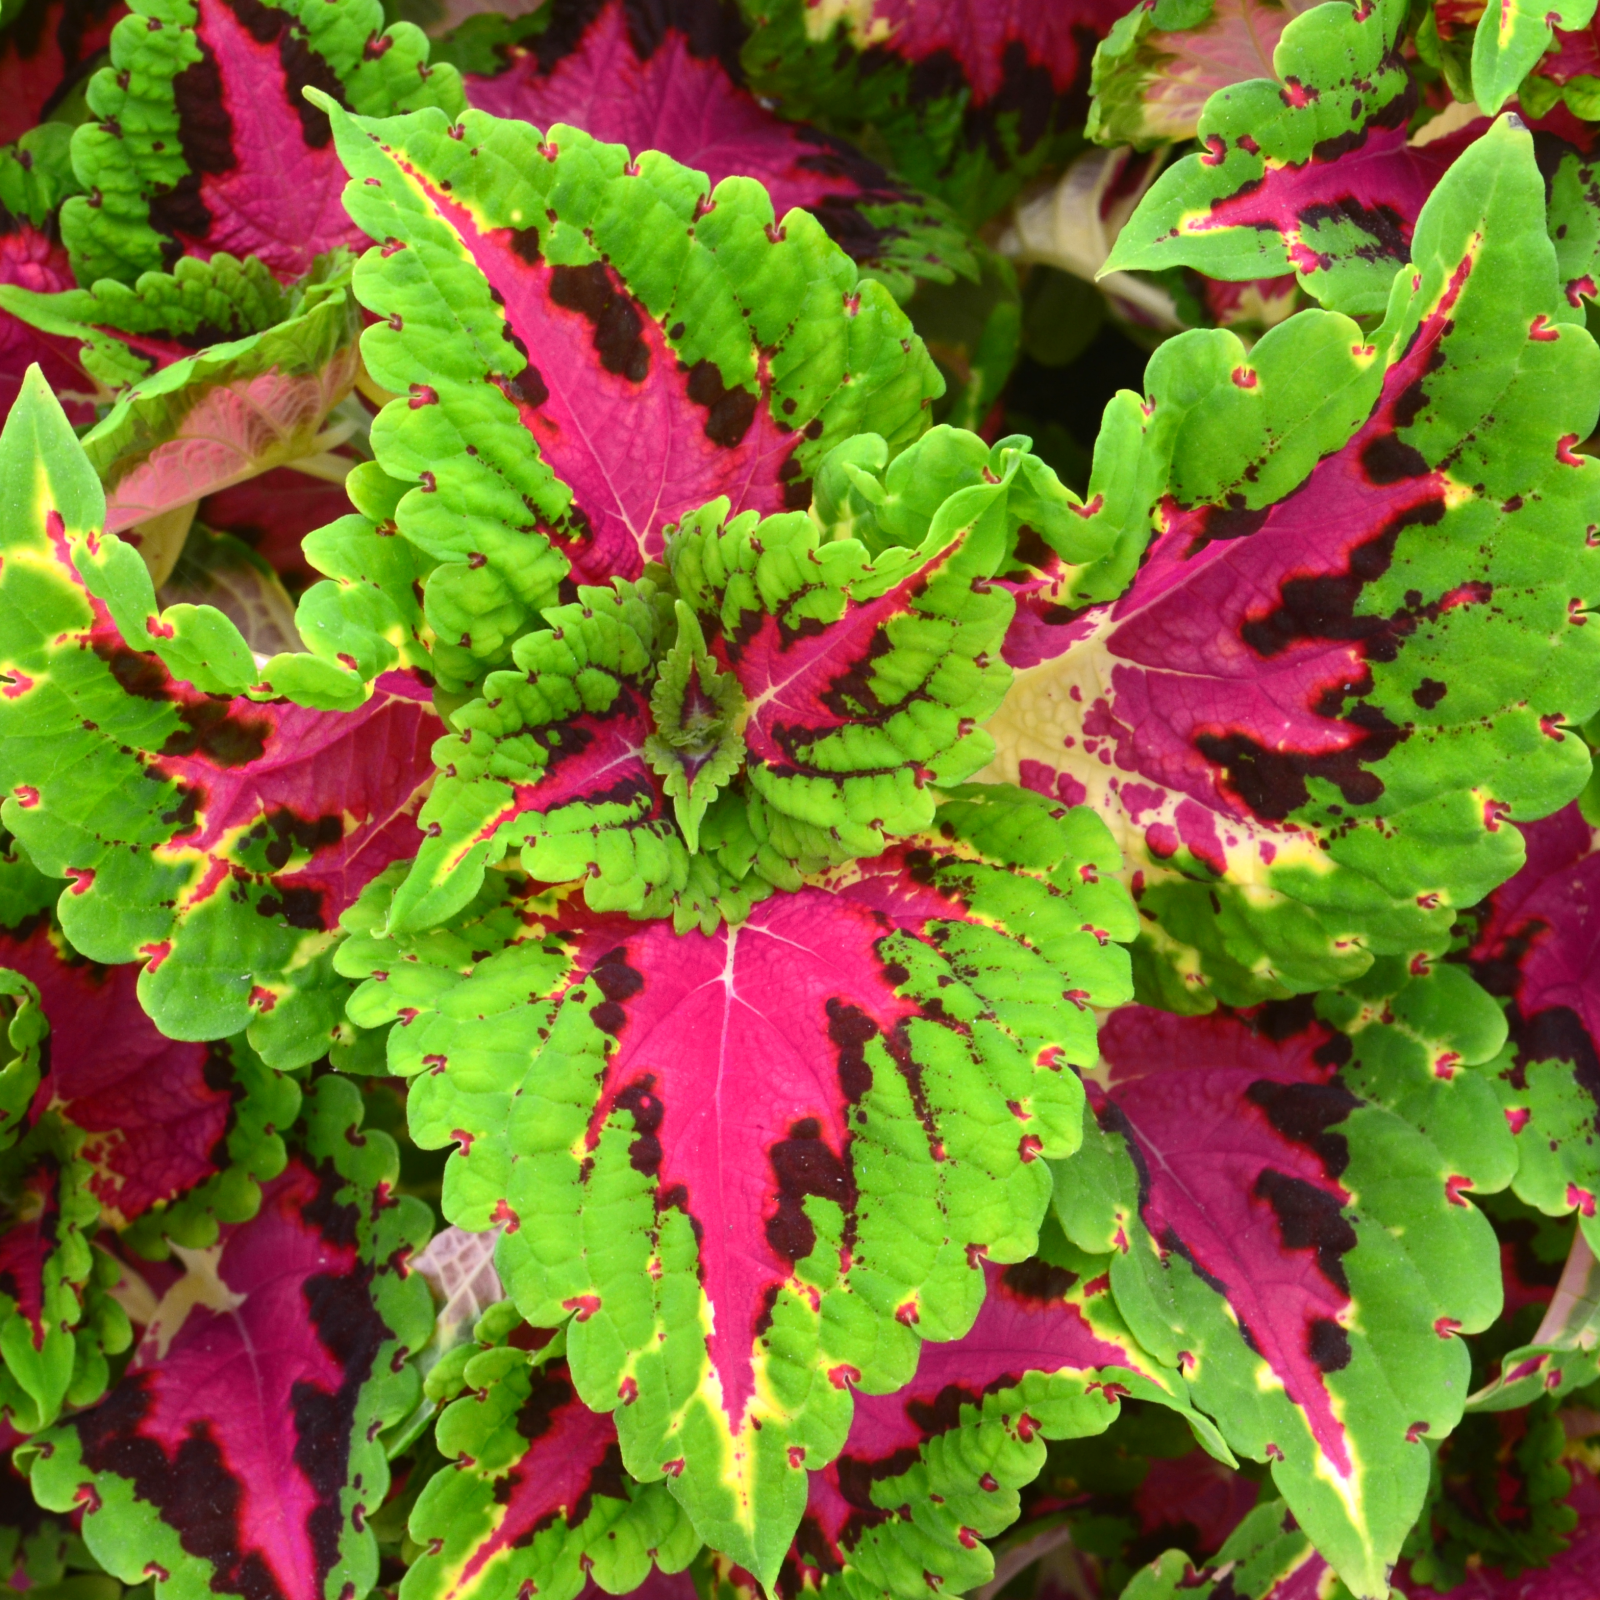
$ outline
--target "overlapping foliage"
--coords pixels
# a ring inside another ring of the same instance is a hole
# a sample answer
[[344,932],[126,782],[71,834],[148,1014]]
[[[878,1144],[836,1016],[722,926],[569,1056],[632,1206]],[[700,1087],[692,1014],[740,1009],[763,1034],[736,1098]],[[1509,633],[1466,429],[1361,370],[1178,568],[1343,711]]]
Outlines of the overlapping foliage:
[[1600,1533],[1600,784],[1600,480],[1597,476],[1600,56],[1591,0],[1548,11],[1393,0],[526,0],[29,0],[0,18],[0,1411],[5,1581],[67,1600],[236,1594],[262,1600],[880,1597],[1587,1600]]

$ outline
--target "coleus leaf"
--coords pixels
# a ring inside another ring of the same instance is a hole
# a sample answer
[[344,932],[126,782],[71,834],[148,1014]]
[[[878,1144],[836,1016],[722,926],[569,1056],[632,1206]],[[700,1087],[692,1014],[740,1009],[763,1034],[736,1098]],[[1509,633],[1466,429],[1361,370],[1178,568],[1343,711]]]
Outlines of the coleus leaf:
[[404,1356],[426,1340],[431,1319],[426,1283],[405,1270],[406,1257],[426,1239],[429,1218],[421,1201],[392,1194],[398,1163],[394,1143],[376,1131],[359,1132],[360,1094],[349,1082],[329,1075],[311,1085],[291,1162],[266,1188],[255,1219],[226,1228],[216,1248],[188,1254],[188,1271],[167,1290],[126,1372],[103,1401],[32,1441],[31,1482],[42,1505],[59,1511],[84,1506],[83,1535],[95,1557],[126,1583],[154,1578],[156,1594],[202,1596],[225,1590],[304,1600],[334,1600],[347,1587],[364,1594],[377,1577],[377,1548],[365,1514],[381,1504],[390,1476],[378,1430],[404,1413],[415,1397],[417,1378]]
[[712,929],[720,896],[738,903],[799,884],[802,874],[882,851],[886,839],[926,829],[934,814],[933,784],[959,784],[986,762],[994,747],[975,725],[997,708],[1010,674],[999,652],[1013,609],[1007,589],[993,582],[1022,526],[1036,522],[1063,547],[1080,555],[1099,549],[1095,530],[1077,530],[1070,498],[1047,468],[1011,438],[988,450],[977,437],[940,427],[899,455],[884,486],[885,442],[868,434],[843,447],[852,460],[832,463],[863,510],[839,508],[863,538],[827,537],[843,527],[801,512],[729,517],[725,498],[686,518],[668,539],[663,590],[651,580],[581,591],[573,605],[545,610],[549,630],[525,635],[512,649],[516,670],[491,674],[434,753],[442,775],[420,818],[429,835],[390,913],[393,928],[417,930],[461,907],[508,848],[523,844],[525,869],[547,883],[583,877],[590,908],[661,914]]
[[[363,359],[375,380],[399,395],[376,419],[371,438],[381,467],[411,488],[395,511],[399,531],[439,564],[426,581],[426,617],[438,639],[434,662],[446,688],[467,687],[507,661],[510,645],[552,601],[569,559],[578,581],[633,579],[662,552],[665,527],[722,494],[736,513],[805,505],[816,464],[831,445],[871,422],[897,449],[919,434],[940,379],[885,289],[859,275],[807,212],[777,226],[768,197],[751,179],[725,179],[708,198],[701,177],[652,152],[639,157],[561,127],[547,140],[534,128],[471,110],[453,127],[436,111],[371,123],[333,112],[336,140],[353,178],[345,196],[352,215],[380,245],[356,269],[356,295],[382,320],[362,336]],[[620,459],[612,445],[625,435],[632,448]]]
[[1091,146],[1071,161],[1053,188],[1037,191],[1016,205],[998,247],[1018,262],[1043,264],[1096,284],[1113,314],[1133,328],[1169,332],[1193,326],[1273,325],[1295,311],[1301,295],[1294,276],[1229,283],[1213,278],[1102,271],[1119,233],[1158,174],[1167,149],[1141,153],[1126,145],[1110,149]]
[[816,117],[844,131],[868,127],[891,155],[891,166],[918,189],[945,199],[972,224],[980,223],[1011,198],[1026,176],[1066,155],[1076,143],[1094,44],[1126,9],[1121,0],[1079,0],[1042,6],[1021,0],[863,0],[858,4],[822,7],[791,0],[749,0],[743,9],[756,28],[742,55],[757,92],[780,99],[787,114]]
[[[1296,58],[1271,78],[1241,84],[1213,101],[1200,136],[1208,148],[1175,164],[1120,239],[1113,266],[1195,265],[1226,280],[1248,280],[1268,265],[1293,268],[1303,286],[1326,305],[1355,314],[1383,309],[1393,269],[1405,261],[1420,204],[1450,164],[1489,124],[1482,118],[1444,117],[1408,137],[1406,125],[1416,102],[1408,62],[1392,49],[1373,67],[1381,12],[1360,8],[1351,18],[1332,14],[1290,36]],[[1600,203],[1594,199],[1592,131],[1559,104],[1560,91],[1545,78],[1530,77],[1521,110],[1533,129],[1542,173],[1547,173],[1548,225],[1569,299],[1575,307],[1600,276]],[[1392,38],[1400,19],[1391,15],[1384,38]],[[1150,15],[1136,10],[1118,28]],[[1342,130],[1329,120],[1349,113]],[[1250,131],[1271,133],[1263,146]],[[1311,49],[1313,36],[1330,48]]]
[[985,1264],[986,1297],[973,1327],[959,1340],[923,1344],[913,1379],[891,1395],[857,1394],[849,1436],[838,1459],[810,1476],[807,1508],[778,1584],[779,1593],[914,1594],[920,1584],[944,1593],[969,1592],[995,1576],[993,1556],[985,1543],[1016,1520],[1019,1490],[1036,1477],[1045,1461],[1045,1441],[1099,1435],[1117,1418],[1123,1397],[1153,1401],[1186,1415],[1220,1453],[1227,1453],[1206,1421],[1188,1408],[1184,1379],[1140,1349],[1111,1303],[1105,1258],[1086,1257],[1051,1228],[1043,1235],[1039,1258],[1004,1268]]
[[1451,1168],[1457,1189],[1496,1194],[1510,1185],[1518,1165],[1518,1146],[1499,1108],[1493,1078],[1506,1037],[1505,1018],[1496,1002],[1457,965],[1380,957],[1359,979],[1294,1004],[1284,1015],[1314,1016],[1338,1035],[1327,1047],[1339,1060],[1341,1082],[1354,1093],[1397,1113],[1426,1136]]
[[0,1144],[10,1146],[26,1126],[27,1112],[37,1092],[48,1047],[49,1025],[36,986],[13,967],[0,968],[0,995],[5,996],[3,1008],[6,1024],[7,1060],[0,1072]]
[[975,280],[978,268],[962,229],[944,207],[908,191],[872,160],[839,139],[778,117],[746,89],[738,52],[747,32],[736,6],[705,5],[702,0],[675,0],[665,8],[640,6],[636,0],[557,0],[543,32],[525,44],[507,45],[496,73],[464,77],[466,100],[477,109],[547,127],[562,123],[632,151],[657,150],[706,176],[713,188],[729,175],[756,178],[766,188],[779,221],[796,205],[813,213],[836,244],[904,301],[922,277],[949,283],[956,274]]
[[1482,1330],[1499,1312],[1498,1254],[1492,1230],[1461,1192],[1471,1186],[1431,1140],[1382,1104],[1352,1092],[1339,1068],[1348,1048],[1341,1036],[1295,1011],[1187,1019],[1131,1006],[1113,1015],[1100,1031],[1105,1073],[1087,1086],[1093,1115],[1077,1158],[1056,1164],[1055,1206],[1068,1236],[1084,1250],[1112,1252],[1110,1280],[1118,1306],[1140,1344],[1184,1373],[1196,1406],[1210,1414],[1235,1452],[1272,1463],[1273,1478],[1300,1523],[1355,1595],[1378,1598],[1428,1487],[1427,1435],[1445,1434],[1459,1419],[1467,1388],[1468,1352],[1455,1333]]
[[1274,76],[1273,55],[1286,25],[1311,7],[1296,0],[1156,0],[1132,8],[1114,24],[1094,58],[1091,87],[1093,95],[1086,131],[1096,142],[1145,148],[1166,141],[1194,138],[1203,109],[1213,95],[1238,83]]
[[1471,62],[1472,99],[1488,113],[1497,113],[1548,49],[1555,27],[1569,32],[1585,27],[1595,15],[1594,0],[1570,0],[1556,5],[1528,5],[1522,0],[1493,0],[1485,8],[1474,35]]
[[556,1343],[537,1353],[505,1344],[478,1351],[464,1369],[468,1394],[448,1407],[438,1422],[436,1440],[447,1464],[427,1482],[412,1511],[408,1531],[421,1550],[400,1586],[404,1600],[509,1600],[520,1592],[574,1600],[592,1574],[606,1593],[626,1594],[638,1588],[654,1570],[681,1571],[698,1551],[701,1539],[663,1483],[635,1484],[623,1469],[614,1419],[583,1404]]
[[[1564,725],[1590,715],[1596,643],[1586,612],[1600,580],[1584,529],[1600,519],[1593,472],[1571,447],[1591,430],[1590,408],[1560,398],[1590,385],[1597,352],[1557,286],[1530,135],[1503,122],[1469,148],[1427,202],[1414,244],[1417,266],[1398,275],[1387,322],[1369,341],[1346,319],[1305,312],[1266,334],[1246,358],[1230,335],[1191,333],[1166,344],[1153,368],[1143,449],[1153,452],[1163,407],[1171,407],[1156,537],[1127,594],[1112,606],[1036,620],[1025,660],[1063,652],[1022,672],[990,730],[1002,754],[989,773],[1097,806],[1111,819],[1141,880],[1142,903],[1184,986],[1237,1002],[1337,983],[1378,955],[1444,950],[1452,917],[1520,865],[1521,842],[1504,820],[1550,813],[1584,782],[1588,753]],[[1105,477],[1128,477],[1120,436],[1107,435]]]
[[[83,374],[70,349],[65,350],[12,313],[7,296],[51,293],[69,288],[74,282],[67,253],[57,238],[57,211],[64,197],[77,191],[70,160],[70,129],[64,124],[49,123],[29,129],[15,144],[0,147],[0,423],[10,409],[28,366],[38,361],[77,425],[93,424],[97,384]],[[0,79],[3,83],[4,58],[0,56]],[[28,6],[30,14],[44,8]]]
[[1575,1212],[1591,1247],[1600,1243],[1596,1196],[1600,1196],[1600,1161],[1592,1136],[1600,1124],[1600,980],[1600,932],[1591,913],[1600,871],[1593,829],[1575,803],[1526,829],[1527,859],[1521,870],[1491,895],[1476,913],[1477,930],[1464,956],[1479,983],[1506,1002],[1511,1041],[1495,1079],[1520,1154],[1514,1187],[1520,1197],[1549,1216]]
[[465,1342],[488,1307],[504,1301],[506,1295],[493,1264],[499,1229],[473,1233],[451,1226],[441,1229],[410,1265],[427,1280],[437,1302],[433,1344],[445,1352]]
[[128,10],[121,0],[33,0],[15,8],[0,35],[0,144],[14,143],[56,111],[108,43],[113,26]]
[[[330,411],[349,393],[360,361],[355,342],[360,313],[348,294],[347,266],[335,258],[300,286],[284,317],[257,333],[212,346],[166,365],[126,389],[104,419],[84,437],[83,446],[107,490],[106,534],[117,534],[182,510],[206,495],[323,448],[322,431]],[[145,556],[159,582],[166,575],[151,549]]]
[[305,590],[295,611],[295,628],[308,653],[278,653],[260,668],[262,683],[302,704],[322,708],[349,709],[370,697],[375,681],[395,667],[429,674],[433,639],[422,616],[421,585],[434,563],[407,540],[396,537],[395,509],[406,488],[368,461],[349,470],[342,490],[357,510],[305,535],[299,551],[314,571],[329,575]]
[[1196,132],[1203,149],[1180,160],[1162,174],[1119,236],[1106,270],[1158,269],[1182,264],[1222,279],[1262,279],[1293,271],[1304,289],[1326,306],[1355,315],[1384,310],[1395,270],[1407,260],[1415,222],[1429,193],[1458,151],[1460,136],[1417,146],[1408,142],[1408,123],[1416,102],[1411,73],[1394,48],[1407,12],[1400,0],[1348,6],[1318,6],[1285,25],[1272,56],[1272,73],[1217,91],[1199,115]]
[[1255,1508],[1213,1558],[1197,1566],[1183,1550],[1168,1550],[1135,1576],[1123,1592],[1123,1600],[1253,1600],[1346,1600],[1348,1592],[1281,1501],[1272,1501]]
[[[197,605],[168,577],[157,591],[150,568],[175,559],[160,546],[169,529],[163,516],[137,526],[138,549],[112,536],[90,536],[74,562],[92,596],[104,602],[124,641],[151,649],[174,676],[200,690],[261,700],[281,697],[312,710],[354,711],[369,700],[377,680],[397,666],[425,672],[432,659],[415,587],[431,566],[407,541],[394,538],[392,513],[403,488],[369,461],[344,470],[343,498],[361,509],[305,536],[299,555],[330,575],[329,581],[312,585],[294,608],[269,569],[255,572],[261,604],[223,606]],[[207,548],[209,534],[190,525],[180,561]],[[264,636],[250,637],[245,625],[269,620]],[[175,512],[179,533],[194,507]],[[248,563],[259,561],[241,546],[235,555]],[[270,620],[253,614],[271,609]]]
[[366,977],[349,1014],[363,1028],[390,1021],[389,1068],[410,1078],[411,1133],[424,1148],[460,1144],[445,1171],[445,1215],[464,1228],[504,1223],[498,1269],[519,1309],[535,1324],[555,1325],[574,1313],[567,1356],[584,1402],[615,1414],[625,1464],[641,1482],[667,1476],[703,1538],[770,1583],[806,1502],[805,1472],[837,1455],[850,1424],[850,1385],[883,1392],[911,1377],[919,1338],[958,1338],[983,1299],[982,1261],[1026,1258],[1048,1193],[1041,1154],[1075,1147],[1080,1084],[1068,1065],[1093,1059],[1093,1006],[1127,993],[1123,953],[1108,941],[1133,933],[1132,907],[1111,879],[1105,833],[1087,813],[1054,811],[1000,790],[954,802],[938,815],[940,833],[755,908],[743,925],[709,934],[582,912],[573,887],[549,893],[504,873],[445,928],[413,938],[381,936],[388,896],[377,882],[351,914],[340,970]]
[[303,310],[304,290],[329,275],[325,262],[298,292],[286,292],[258,258],[241,261],[222,253],[203,261],[181,257],[172,273],[147,272],[134,287],[106,278],[90,289],[74,288],[62,254],[62,271],[43,293],[25,286],[0,286],[0,307],[38,332],[67,359],[110,392],[126,387],[153,369],[165,368],[211,346],[262,333]]
[[37,373],[31,374],[0,440],[0,490],[7,512],[0,534],[0,647],[11,692],[0,707],[0,777],[7,825],[46,872],[72,881],[60,900],[61,926],[76,949],[106,964],[144,959],[139,998],[163,1032],[176,1039],[222,1038],[245,1029],[269,1063],[292,1066],[314,1059],[341,1035],[345,986],[328,967],[338,916],[375,872],[416,850],[415,809],[432,774],[427,749],[438,728],[427,689],[413,674],[387,674],[366,706],[348,715],[214,697],[174,680],[156,656],[131,651],[77,576],[103,512],[99,482]]
[[414,25],[400,22],[386,29],[376,0],[137,0],[111,36],[111,62],[89,82],[88,104],[99,121],[86,123],[73,136],[73,162],[87,193],[63,205],[61,229],[80,283],[111,277],[131,283],[144,271],[171,267],[177,255],[258,257],[285,283],[304,276],[318,256],[359,239],[338,201],[342,177],[325,113],[301,98],[308,84],[369,114],[437,104],[456,111],[462,103],[458,73],[427,65],[427,40]]
[[53,1121],[59,1141],[81,1165],[82,1183],[97,1204],[101,1223],[122,1231],[136,1224],[130,1242],[152,1249],[163,1234],[189,1247],[214,1243],[218,1221],[239,1222],[253,1213],[261,1180],[277,1176],[286,1160],[279,1131],[293,1123],[300,1098],[299,1085],[266,1068],[242,1040],[206,1045],[164,1039],[136,999],[137,965],[102,967],[77,957],[44,915],[0,933],[0,964],[32,982],[49,1036],[48,1065],[14,1114],[12,1087],[25,1087],[14,1068],[5,1074],[5,1119],[0,1134]]
[[0,146],[0,203],[16,218],[25,219],[39,229],[53,223],[62,200],[79,191],[71,163],[70,149],[72,129],[67,123],[49,122],[32,128],[10,145]]

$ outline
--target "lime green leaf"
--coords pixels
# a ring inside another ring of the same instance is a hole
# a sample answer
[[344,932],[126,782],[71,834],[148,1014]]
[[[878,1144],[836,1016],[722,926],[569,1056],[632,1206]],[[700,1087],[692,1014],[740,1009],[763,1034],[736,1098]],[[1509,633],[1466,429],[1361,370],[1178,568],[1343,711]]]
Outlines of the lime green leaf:
[[395,512],[400,532],[439,564],[426,579],[426,618],[437,636],[435,669],[450,689],[478,685],[552,601],[569,564],[581,583],[635,578],[662,553],[666,527],[723,493],[736,511],[774,512],[808,502],[810,477],[829,446],[870,422],[898,448],[918,435],[941,381],[886,289],[859,274],[808,213],[776,226],[766,193],[750,179],[728,179],[708,197],[701,178],[658,154],[629,154],[559,126],[549,134],[472,110],[453,126],[437,111],[379,123],[332,111],[336,140],[352,175],[346,204],[378,246],[361,261],[355,292],[380,319],[361,339],[367,370],[399,399],[386,406],[371,433],[379,464],[412,487]]

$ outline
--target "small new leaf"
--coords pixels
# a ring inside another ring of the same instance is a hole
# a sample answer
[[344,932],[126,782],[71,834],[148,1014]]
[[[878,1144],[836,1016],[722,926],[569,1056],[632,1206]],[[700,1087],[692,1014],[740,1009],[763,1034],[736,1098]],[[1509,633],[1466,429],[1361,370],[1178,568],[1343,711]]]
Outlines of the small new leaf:
[[646,739],[642,749],[653,770],[662,778],[689,853],[698,852],[700,821],[713,798],[744,763],[743,730],[745,703],[738,681],[731,672],[720,672],[707,647],[697,618],[681,599],[676,601],[677,639],[663,659],[649,705],[655,730]]

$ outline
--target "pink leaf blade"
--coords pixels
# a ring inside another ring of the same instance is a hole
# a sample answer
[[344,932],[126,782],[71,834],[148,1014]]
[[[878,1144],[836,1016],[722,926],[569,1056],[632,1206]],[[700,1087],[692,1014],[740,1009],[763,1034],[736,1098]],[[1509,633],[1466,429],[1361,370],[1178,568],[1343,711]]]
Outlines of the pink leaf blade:
[[[467,947],[492,952],[470,972],[404,960],[417,935],[394,935],[377,885],[354,914],[341,970],[365,978],[351,1012],[367,1028],[392,1018],[390,1068],[413,1079],[412,1122],[424,1143],[458,1145],[443,1204],[460,1227],[504,1226],[498,1263],[516,1305],[540,1326],[571,1319],[567,1351],[584,1401],[615,1413],[625,1456],[661,1464],[693,1506],[701,1533],[761,1564],[780,1562],[800,1506],[806,1452],[832,1454],[848,1428],[851,1373],[887,1388],[910,1366],[918,1338],[957,1337],[980,1309],[983,1259],[1018,1260],[1030,1251],[1043,1154],[1072,1147],[1082,1113],[1074,1064],[1093,1056],[1093,996],[1127,991],[1119,939],[1133,931],[1127,906],[1094,867],[1105,836],[1087,817],[1040,814],[1028,871],[1003,866],[1010,826],[976,795],[951,806],[948,837],[841,870],[834,881],[763,901],[737,926],[685,932],[582,910],[576,884],[552,892],[507,876],[450,921]],[[697,1377],[689,1414],[732,1452],[734,1492],[682,1423],[661,1420],[659,1349]],[[762,1382],[777,1344],[804,1351],[818,1376],[799,1415]],[[909,1196],[966,1193],[964,1221],[924,1239],[896,1219]],[[874,1320],[833,1336],[819,1320],[827,1295],[872,1293]],[[618,1194],[604,1242],[585,1221],[587,1194]],[[561,1108],[543,1121],[519,1086],[538,1037],[538,1105]],[[618,1361],[619,1329],[642,1353]]]
[[303,1150],[266,1189],[256,1218],[225,1229],[215,1248],[183,1253],[187,1270],[165,1291],[127,1373],[104,1400],[60,1426],[36,1460],[35,1490],[46,1503],[73,1504],[85,1470],[97,1473],[103,1489],[86,1514],[85,1536],[111,1568],[132,1580],[154,1563],[170,1574],[182,1572],[312,1600],[328,1581],[375,1570],[375,1550],[359,1506],[369,1496],[381,1502],[389,1474],[376,1431],[414,1402],[415,1377],[402,1371],[406,1351],[427,1338],[427,1288],[403,1277],[403,1261],[427,1226],[419,1205],[375,1190],[396,1159],[370,1132],[351,1142],[360,1096],[349,1084],[323,1080],[313,1095]]
[[[1178,1017],[1134,1006],[1114,1014],[1101,1034],[1107,1075],[1090,1090],[1100,1132],[1085,1144],[1098,1153],[1086,1167],[1057,1166],[1057,1209],[1070,1236],[1112,1250],[1111,1282],[1118,1306],[1145,1348],[1178,1367],[1233,1449],[1273,1462],[1273,1476],[1297,1517],[1355,1592],[1376,1594],[1425,1493],[1429,1466],[1421,1438],[1448,1430],[1459,1419],[1466,1354],[1453,1332],[1488,1325],[1499,1308],[1494,1239],[1482,1217],[1452,1192],[1449,1167],[1429,1141],[1397,1117],[1352,1095],[1338,1074],[1350,1051],[1331,1028],[1287,1007],[1238,1016]],[[1120,1184],[1126,1197],[1119,1211],[1104,1190]]]
[[505,52],[507,66],[492,76],[468,76],[464,81],[469,104],[498,116],[517,117],[543,128],[565,123],[634,152],[658,150],[706,177],[712,190],[730,175],[756,178],[768,192],[779,224],[794,206],[812,212],[839,246],[861,264],[943,275],[951,266],[972,268],[968,253],[943,216],[842,140],[778,117],[745,88],[738,53],[742,30],[721,17],[722,26],[707,29],[704,15],[670,14],[666,26],[646,24],[620,0],[610,0],[592,12],[580,37],[543,35],[528,45],[510,45]]

